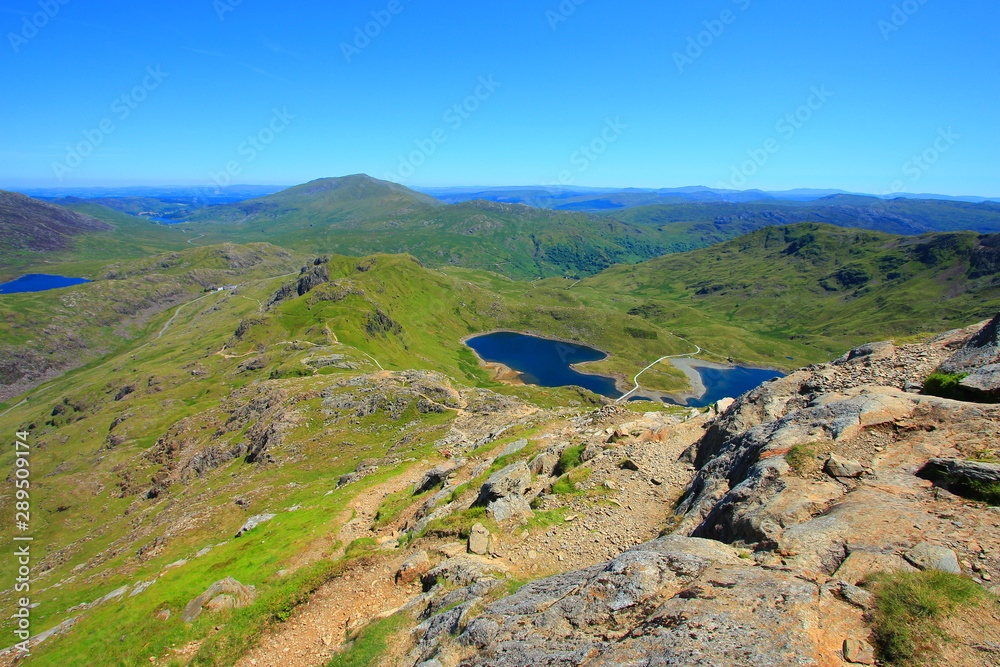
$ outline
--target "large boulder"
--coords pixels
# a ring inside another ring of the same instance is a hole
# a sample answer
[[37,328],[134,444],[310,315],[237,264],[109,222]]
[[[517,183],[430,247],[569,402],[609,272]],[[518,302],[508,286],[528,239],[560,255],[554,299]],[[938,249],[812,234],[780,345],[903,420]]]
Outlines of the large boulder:
[[533,514],[528,501],[525,497],[531,486],[531,472],[524,461],[520,461],[504,468],[490,476],[481,488],[478,503],[486,506],[487,511],[496,521],[500,522],[517,516]]
[[940,365],[940,370],[946,373],[971,373],[983,367],[1000,363],[1000,313],[991,320],[977,333],[970,338],[967,343],[944,362]]
[[182,620],[186,622],[192,622],[200,615],[203,609],[207,608],[213,611],[224,608],[239,608],[247,606],[253,602],[256,596],[256,589],[252,586],[245,586],[232,577],[227,577],[214,583],[203,593],[189,602],[185,607],[181,615]]

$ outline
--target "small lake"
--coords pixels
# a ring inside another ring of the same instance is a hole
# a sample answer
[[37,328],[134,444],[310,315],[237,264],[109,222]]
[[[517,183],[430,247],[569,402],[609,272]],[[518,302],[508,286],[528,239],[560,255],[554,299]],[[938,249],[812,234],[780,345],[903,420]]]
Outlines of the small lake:
[[620,397],[622,393],[617,390],[613,379],[605,376],[584,374],[571,368],[570,364],[602,360],[608,355],[598,350],[582,345],[550,340],[514,332],[498,332],[468,339],[466,343],[485,361],[503,364],[518,372],[525,383],[545,387],[580,386],[599,394],[612,398]]
[[682,403],[664,398],[664,402],[680,404],[690,407],[704,407],[713,404],[725,397],[735,398],[746,392],[753,390],[765,382],[775,378],[784,377],[784,374],[771,370],[740,367],[721,369],[696,367],[708,392],[700,398],[694,398]]
[[65,287],[86,283],[91,281],[84,279],[42,274],[27,274],[12,281],[0,284],[0,294],[4,294],[45,291]]
[[[503,364],[518,372],[525,383],[545,387],[577,385],[609,398],[618,398],[623,394],[616,389],[614,379],[605,376],[583,374],[571,368],[571,364],[601,360],[607,357],[602,351],[582,345],[550,340],[515,332],[498,332],[471,338],[465,342],[485,361]],[[741,367],[719,369],[699,366],[697,370],[706,388],[706,393],[703,397],[679,401],[661,394],[662,402],[692,407],[706,407],[725,397],[736,397],[759,386],[765,382],[784,375],[776,371]],[[634,396],[630,401],[643,400]]]

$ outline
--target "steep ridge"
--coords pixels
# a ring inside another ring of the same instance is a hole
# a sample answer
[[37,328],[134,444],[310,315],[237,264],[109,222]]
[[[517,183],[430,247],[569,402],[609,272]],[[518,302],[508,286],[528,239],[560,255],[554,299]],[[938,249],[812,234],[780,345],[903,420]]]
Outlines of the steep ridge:
[[[817,665],[874,664],[874,643],[882,658],[893,655],[869,623],[882,594],[874,574],[924,571],[961,573],[998,594],[1000,515],[985,504],[959,497],[923,477],[929,461],[994,460],[971,465],[1000,479],[1000,406],[957,401],[916,393],[928,374],[974,338],[983,325],[947,333],[926,343],[897,346],[887,342],[859,347],[835,362],[803,369],[720,406],[724,410],[680,459],[694,463],[696,471],[676,507],[676,520],[664,536],[628,550],[612,560],[529,583],[515,594],[493,602],[469,588],[460,606],[442,614],[432,602],[420,617],[415,645],[400,665],[525,666],[532,665]],[[987,665],[1000,653],[1000,612],[995,598],[983,592],[978,613],[962,610],[948,627],[952,639],[922,645],[920,658],[951,665]]]
[[27,253],[48,253],[66,249],[74,236],[99,231],[107,231],[111,229],[109,225],[89,216],[80,214],[18,193],[0,190],[0,251],[6,264],[13,257]]

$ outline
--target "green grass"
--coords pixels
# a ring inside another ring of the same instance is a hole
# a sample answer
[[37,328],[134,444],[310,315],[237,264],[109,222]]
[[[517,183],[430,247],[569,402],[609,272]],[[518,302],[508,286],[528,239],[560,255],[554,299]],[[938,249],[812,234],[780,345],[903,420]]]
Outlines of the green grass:
[[929,375],[926,379],[924,385],[924,393],[937,396],[949,398],[957,398],[961,399],[965,397],[966,393],[960,386],[960,382],[969,375],[966,373],[950,374],[937,372]]
[[326,663],[325,667],[374,667],[381,664],[381,659],[387,650],[391,638],[401,633],[413,623],[413,619],[407,615],[400,613],[378,620],[364,628],[354,640],[350,642],[343,652]]
[[345,550],[344,558],[355,558],[369,553],[373,551],[378,547],[375,538],[365,537],[363,538],[358,538],[349,543]]
[[562,453],[556,466],[554,471],[554,475],[561,476],[582,464],[582,454],[586,447],[585,443],[566,448]]
[[790,450],[785,454],[785,459],[793,471],[801,475],[811,471],[817,464],[817,455],[816,451],[821,443],[810,443],[808,444],[799,444],[792,446]]
[[941,621],[951,613],[962,614],[961,608],[967,608],[986,598],[987,593],[973,581],[965,577],[935,570],[913,573],[902,572],[889,575],[876,575],[871,581],[876,599],[876,608],[873,621],[874,631],[880,658],[891,664],[900,665],[914,664],[931,653],[935,641],[948,640],[940,628]]

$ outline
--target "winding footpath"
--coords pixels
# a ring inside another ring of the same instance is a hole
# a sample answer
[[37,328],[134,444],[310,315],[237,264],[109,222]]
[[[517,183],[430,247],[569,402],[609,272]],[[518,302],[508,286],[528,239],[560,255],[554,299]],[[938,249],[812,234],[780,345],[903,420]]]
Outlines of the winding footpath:
[[627,393],[614,401],[617,403],[625,400],[634,393],[642,388],[639,384],[639,378],[643,373],[665,360],[676,358],[689,358],[701,353],[702,349],[699,345],[694,345],[697,349],[695,352],[686,354],[665,356],[655,361],[637,373],[633,381],[635,387]]

